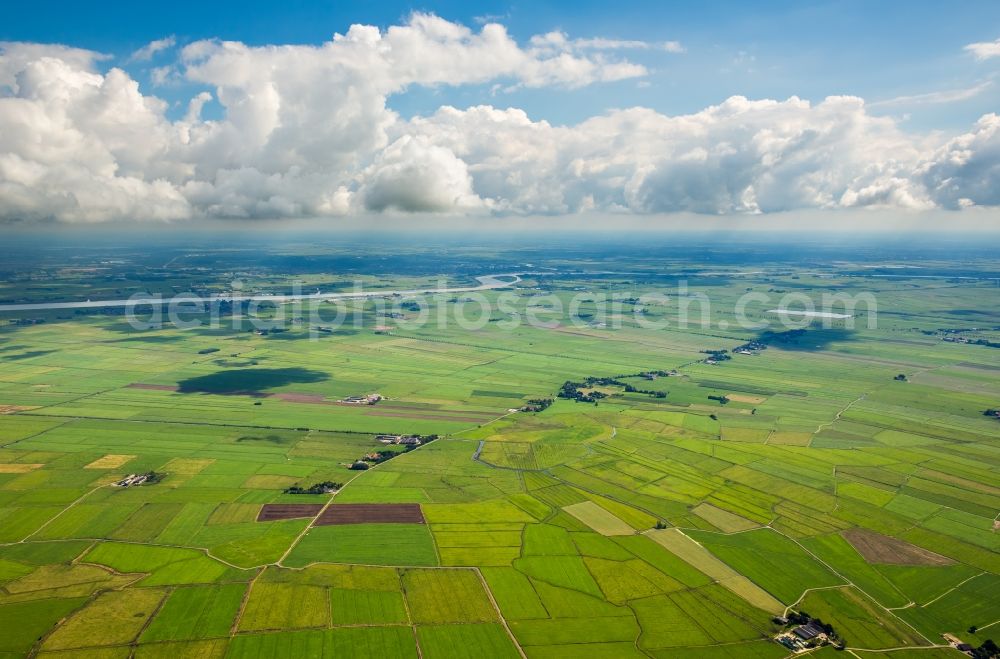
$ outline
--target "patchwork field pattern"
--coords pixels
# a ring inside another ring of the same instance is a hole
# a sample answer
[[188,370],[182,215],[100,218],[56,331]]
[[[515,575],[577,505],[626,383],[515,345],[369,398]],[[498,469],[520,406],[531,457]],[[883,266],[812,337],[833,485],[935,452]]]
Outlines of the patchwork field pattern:
[[[962,329],[1000,327],[988,285],[928,263],[923,277],[871,277],[863,271],[766,266],[702,275],[690,264],[690,288],[721,300],[718,315],[747,290],[886,290],[895,305],[876,329],[814,326],[782,337],[701,325],[645,330],[624,312],[621,328],[586,301],[593,320],[578,328],[561,315],[559,327],[403,327],[373,332],[387,321],[371,301],[358,303],[364,322],[310,339],[308,326],[263,335],[238,328],[134,331],[113,315],[46,316],[46,322],[0,326],[0,478],[0,657],[422,657],[779,659],[789,653],[772,639],[781,628],[772,617],[800,609],[832,625],[850,650],[882,657],[937,659],[945,632],[976,644],[995,634],[1000,618],[1000,540],[994,523],[1000,510],[1000,422],[983,412],[1000,407],[1000,350],[984,343],[944,340],[961,335],[1000,343],[998,331]],[[525,276],[523,287],[548,291],[566,305],[579,292],[622,296],[636,280],[656,291],[668,287],[661,265],[640,257],[598,267],[567,253],[549,275]],[[562,385],[607,377],[630,385],[600,385],[596,404],[556,397]],[[285,489],[333,481],[345,485],[334,494],[289,494]],[[377,435],[432,435],[417,448],[380,442]],[[126,475],[153,472],[161,479],[130,488],[112,485]],[[272,271],[252,276],[254,287],[286,286],[289,280]],[[340,399],[375,392],[386,397],[376,405],[336,404]],[[30,277],[7,297],[43,293]],[[770,342],[751,356],[735,351],[752,339]],[[393,275],[416,287],[432,285],[428,276]],[[727,350],[731,359],[708,365],[705,351]],[[88,279],[88,297],[108,290],[104,279]],[[645,316],[664,317],[670,309],[648,303]],[[543,411],[509,411],[552,398]],[[431,311],[460,304],[447,295]],[[541,261],[533,251],[509,262]],[[320,274],[298,273],[318,287]],[[370,469],[349,469],[364,457]]]

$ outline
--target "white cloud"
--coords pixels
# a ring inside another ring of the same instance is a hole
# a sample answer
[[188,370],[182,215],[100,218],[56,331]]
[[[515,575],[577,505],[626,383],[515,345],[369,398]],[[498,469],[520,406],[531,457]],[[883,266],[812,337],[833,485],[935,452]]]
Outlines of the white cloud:
[[[476,31],[431,15],[415,14],[407,23],[384,30],[359,24],[319,46],[288,45],[253,47],[237,42],[201,41],[186,45],[161,78],[205,87],[190,99],[183,118],[168,119],[166,103],[141,91],[137,82],[119,68],[99,69],[104,56],[63,46],[0,44],[0,134],[0,221],[178,220],[203,217],[256,218],[327,216],[380,212],[537,215],[596,211],[637,214],[676,212],[750,215],[794,210],[874,207],[918,209],[1000,205],[1000,118],[984,116],[969,133],[951,139],[903,132],[893,118],[872,116],[861,98],[833,96],[815,104],[793,97],[784,101],[733,98],[690,115],[668,116],[646,108],[614,110],[566,127],[535,120],[517,108],[443,106],[431,115],[404,120],[389,107],[391,97],[413,86],[482,85],[570,88],[644,75],[643,67],[609,55],[641,45],[611,40],[575,40],[558,31],[538,36],[521,46],[501,26],[491,23]],[[219,119],[204,119],[201,109],[209,102],[220,109]]]
[[0,41],[0,91],[5,87],[14,89],[16,85],[16,76],[31,63],[46,58],[52,58],[66,63],[76,69],[83,71],[94,71],[96,63],[109,59],[109,56],[92,51],[60,45],[19,42],[10,42]]
[[143,47],[133,52],[128,59],[132,62],[145,62],[149,61],[160,52],[173,48],[176,44],[176,38],[172,35],[164,38],[152,41]]
[[980,60],[984,60],[996,57],[1000,57],[1000,39],[990,42],[979,42],[966,45],[963,49],[973,54],[976,59]]
[[476,210],[484,207],[483,201],[474,193],[467,165],[447,148],[431,144],[425,139],[407,135],[400,138],[378,155],[375,162],[362,173],[359,195],[366,209],[375,211],[396,210],[411,212],[446,212]]
[[1000,205],[1000,115],[988,114],[981,118],[970,132],[957,136],[927,156],[918,168],[920,179],[940,206],[957,209],[976,205],[995,206]]
[[[862,190],[886,184],[920,156],[919,148],[889,120],[868,115],[861,99],[834,96],[815,106],[796,98],[785,101],[752,101],[735,96],[724,103],[691,115],[671,117],[640,108],[612,112],[571,127],[556,127],[543,122],[532,122],[522,111],[479,107],[464,111],[445,107],[432,116],[413,120],[406,130],[446,147],[469,164],[476,192],[496,208],[524,213],[571,213],[594,208],[641,213],[688,211],[712,214],[773,212],[803,208],[831,208],[892,203]],[[915,184],[910,194],[893,197],[903,207],[924,207],[930,205]]]
[[967,100],[975,97],[993,87],[993,83],[990,79],[969,87],[957,89],[944,90],[912,95],[904,95],[872,103],[870,107],[883,107],[909,105],[943,104]]
[[587,39],[577,39],[569,42],[574,48],[582,50],[592,49],[599,50],[661,50],[672,53],[683,53],[687,51],[679,41],[651,42],[636,40],[622,40],[602,38],[591,38]]

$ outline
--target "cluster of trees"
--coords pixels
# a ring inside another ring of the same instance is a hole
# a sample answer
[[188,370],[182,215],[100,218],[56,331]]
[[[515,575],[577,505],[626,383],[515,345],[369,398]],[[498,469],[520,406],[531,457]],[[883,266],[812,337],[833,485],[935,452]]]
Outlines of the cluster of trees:
[[579,389],[588,386],[590,378],[588,378],[588,382],[582,383],[567,381],[563,384],[557,395],[560,398],[575,400],[576,402],[593,403],[596,405],[598,400],[607,397],[607,394],[599,391],[592,391],[588,393],[584,393]]
[[720,350],[705,350],[699,351],[703,354],[709,355],[709,359],[716,361],[721,361],[730,360],[731,358],[726,349],[722,349]]
[[666,392],[654,390],[639,389],[631,385],[626,383],[624,386],[624,390],[629,393],[636,393],[645,394],[657,398],[665,398],[667,394]]
[[730,399],[724,395],[720,396],[714,395],[709,395],[707,399],[718,401],[721,405],[725,405],[729,403]]
[[750,351],[757,350],[757,351],[766,350],[768,346],[764,343],[756,340],[752,340],[747,343],[741,345],[734,348],[734,352],[742,350],[746,350]]
[[901,373],[897,375],[894,378],[895,381],[903,381],[903,382],[907,381],[907,377],[905,374]]
[[531,399],[519,409],[523,412],[541,412],[548,408],[555,400],[551,398],[545,398],[543,399]]
[[145,479],[144,484],[153,484],[157,483],[161,481],[165,478],[167,474],[162,472],[156,472],[151,470],[151,471],[144,473]]
[[596,404],[598,400],[606,398],[608,394],[598,391],[583,392],[581,389],[597,386],[613,386],[622,387],[626,393],[638,393],[657,398],[663,398],[667,397],[667,392],[648,389],[641,389],[623,380],[627,378],[632,378],[670,375],[664,370],[654,370],[633,374],[625,374],[612,377],[601,377],[593,376],[587,377],[583,382],[565,381],[557,395],[559,398],[570,399],[579,402]]
[[986,410],[982,413],[986,416],[997,418],[1000,418],[1000,409],[995,409],[991,408]]
[[[971,345],[980,345],[995,348],[1000,348],[1000,342],[996,342],[985,338],[972,339],[961,335],[968,333],[982,331],[978,328],[948,328],[939,330],[921,330],[924,335],[945,334],[944,341],[963,343]],[[1000,331],[1000,327],[993,327],[992,331]]]
[[393,458],[402,453],[408,452],[420,446],[432,442],[440,437],[436,433],[429,435],[415,435],[420,440],[420,444],[410,444],[405,446],[403,451],[396,451],[385,449],[370,453],[357,460],[350,465],[349,469],[354,470],[367,470],[370,466],[384,462]]
[[259,335],[264,336],[271,334],[276,334],[286,332],[288,331],[287,328],[277,327],[256,329],[252,327],[247,329],[248,332],[254,332]]
[[972,650],[972,655],[973,659],[997,659],[1000,655],[1000,647],[991,639],[986,639],[979,647]]
[[311,495],[326,494],[337,491],[342,487],[341,483],[329,481],[324,481],[319,483],[314,484],[308,488],[303,488],[296,485],[290,487],[284,490],[284,494],[294,494]]

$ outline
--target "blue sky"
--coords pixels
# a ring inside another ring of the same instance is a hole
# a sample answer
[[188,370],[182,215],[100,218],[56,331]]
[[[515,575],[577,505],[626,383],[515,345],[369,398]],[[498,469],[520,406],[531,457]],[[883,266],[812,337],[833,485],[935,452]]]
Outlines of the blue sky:
[[[573,37],[598,37],[652,41],[679,40],[687,52],[629,52],[629,59],[647,66],[652,72],[641,85],[629,80],[555,93],[540,88],[492,96],[489,85],[414,89],[390,99],[390,106],[406,115],[429,113],[444,103],[465,106],[486,102],[523,108],[534,118],[571,124],[610,108],[643,105],[667,114],[692,113],[737,93],[753,98],[783,99],[795,95],[814,101],[836,94],[858,95],[873,103],[911,96],[972,89],[991,82],[1000,71],[1000,59],[977,61],[962,49],[971,42],[991,41],[1000,37],[1000,2],[861,1],[811,2],[565,2],[537,1],[521,3],[489,2],[378,3],[289,0],[280,3],[251,0],[239,2],[177,0],[169,2],[35,0],[8,4],[0,28],[0,40],[66,43],[123,57],[152,40],[175,34],[180,43],[215,37],[257,45],[287,43],[317,44],[356,22],[384,27],[402,22],[413,11],[431,12],[474,28],[486,17],[504,24],[518,41],[558,28]],[[997,109],[1000,87],[991,86],[965,100],[943,103],[898,101],[871,110],[906,117],[905,125],[916,130],[961,130],[983,113]],[[147,82],[143,66],[125,65],[138,80]],[[184,96],[190,89],[157,90],[159,96]]]
[[581,1],[380,3],[175,0],[171,2],[33,0],[7,4],[0,22],[0,222],[61,222],[326,219],[397,215],[408,218],[599,217],[604,224],[688,214],[703,223],[724,215],[751,222],[769,215],[793,215],[805,222],[854,214],[861,224],[903,223],[919,215],[962,214],[965,221],[1000,223],[1000,1],[970,1],[946,5],[938,1],[604,2]]

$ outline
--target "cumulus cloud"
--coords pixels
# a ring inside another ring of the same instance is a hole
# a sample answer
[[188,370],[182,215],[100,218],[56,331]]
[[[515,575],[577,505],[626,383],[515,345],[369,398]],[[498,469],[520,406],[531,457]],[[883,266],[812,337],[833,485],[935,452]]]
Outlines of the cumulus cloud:
[[61,45],[0,41],[0,93],[6,86],[10,91],[14,89],[17,75],[33,62],[47,58],[55,59],[63,62],[75,69],[83,71],[94,71],[97,63],[101,61],[110,59],[110,56],[88,50]]
[[407,135],[400,138],[378,155],[375,162],[362,174],[359,195],[367,209],[377,211],[392,209],[410,212],[450,212],[483,208],[483,201],[474,193],[467,165],[448,148],[432,144],[426,139]]
[[[407,130],[446,147],[470,164],[475,190],[497,208],[530,213],[571,213],[595,208],[643,213],[686,211],[712,214],[773,212],[802,208],[831,208],[860,205],[864,196],[851,193],[892,179],[906,164],[918,161],[920,151],[892,120],[869,116],[860,98],[832,97],[817,105],[795,98],[782,102],[735,98],[691,115],[671,117],[643,108],[615,111],[586,121],[572,128],[531,121],[522,111],[478,107],[463,111],[444,107],[431,117],[413,119]],[[909,200],[901,195],[899,204],[915,208],[929,205],[915,185]]]
[[972,53],[975,58],[979,60],[984,60],[996,57],[1000,57],[1000,39],[990,42],[979,42],[966,45],[964,49],[968,52]]
[[[690,115],[668,116],[647,108],[613,110],[570,126],[553,125],[515,108],[445,106],[428,115],[404,119],[391,109],[391,97],[410,88],[484,84],[567,89],[645,75],[644,68],[618,56],[628,49],[670,48],[638,42],[573,38],[555,31],[518,44],[500,24],[487,23],[478,31],[428,14],[414,14],[406,23],[383,30],[358,24],[320,45],[255,46],[211,39],[185,45],[161,77],[197,87],[179,119],[120,68],[108,68],[103,55],[66,46],[0,44],[0,221],[181,220],[195,218],[335,217],[359,213],[563,214],[591,211],[640,214],[679,212],[750,215],[799,209],[874,208],[924,209],[1000,205],[1000,119],[984,116],[968,133],[951,138],[905,133],[892,118],[873,116],[859,97],[831,97],[815,104],[795,97],[782,101],[733,98]],[[208,102],[219,109],[210,120],[202,115]]]
[[970,131],[952,139],[930,155],[918,168],[922,182],[940,204],[947,208],[963,208],[975,205],[1000,206],[1000,115],[989,114],[982,117]]

